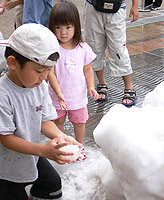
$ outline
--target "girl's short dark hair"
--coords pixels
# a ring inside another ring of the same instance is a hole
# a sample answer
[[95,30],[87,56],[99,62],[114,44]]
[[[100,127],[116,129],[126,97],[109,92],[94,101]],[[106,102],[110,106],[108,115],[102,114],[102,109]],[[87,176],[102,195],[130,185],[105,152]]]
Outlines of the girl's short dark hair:
[[22,68],[26,62],[31,61],[31,60],[21,55],[15,51],[11,48],[10,47],[6,47],[5,54],[5,56],[6,60],[9,56],[14,56],[15,58],[21,66]]
[[60,1],[62,2],[57,2],[53,7],[50,14],[49,21],[49,28],[53,33],[54,31],[55,26],[62,25],[67,25],[72,24],[75,28],[75,33],[73,39],[74,44],[77,45],[81,42],[82,42],[81,28],[80,19],[79,13],[77,8],[74,3],[66,1]]

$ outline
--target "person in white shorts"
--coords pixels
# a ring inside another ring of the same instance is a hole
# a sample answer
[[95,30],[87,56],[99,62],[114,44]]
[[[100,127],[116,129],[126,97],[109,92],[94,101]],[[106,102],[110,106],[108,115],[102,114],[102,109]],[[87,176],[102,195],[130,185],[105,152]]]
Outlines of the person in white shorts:
[[[122,76],[125,86],[124,95],[122,100],[122,104],[126,106],[130,106],[135,104],[136,100],[136,92],[132,85],[131,79],[132,69],[128,51],[126,45],[126,5],[124,0],[123,0],[121,5],[119,9],[116,13],[107,13],[101,12],[96,10],[92,4],[92,0],[86,0],[85,9],[85,40],[91,47],[98,57],[94,60],[92,64],[93,68],[96,73],[98,80],[97,90],[100,95],[98,100],[103,101],[107,99],[107,90],[108,88],[104,76],[104,63],[106,56],[106,49],[108,50],[109,58],[110,75],[115,77]],[[138,0],[132,0],[132,7],[129,15],[131,22],[137,21],[138,17]]]

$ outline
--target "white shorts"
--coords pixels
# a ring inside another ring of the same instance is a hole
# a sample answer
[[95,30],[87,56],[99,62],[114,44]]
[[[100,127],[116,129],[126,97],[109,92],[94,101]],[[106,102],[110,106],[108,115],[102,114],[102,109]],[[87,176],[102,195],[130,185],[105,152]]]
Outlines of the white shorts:
[[122,8],[121,7],[117,13],[104,13],[96,11],[92,5],[86,2],[85,7],[85,24],[84,22],[85,30],[85,39],[86,41],[91,47],[97,56],[97,58],[93,61],[92,66],[95,71],[99,71],[99,70],[103,69],[105,61],[106,53],[106,49],[108,49],[109,57],[109,71],[111,76],[124,76],[128,75],[132,73],[132,69],[129,54],[126,45],[126,9]]

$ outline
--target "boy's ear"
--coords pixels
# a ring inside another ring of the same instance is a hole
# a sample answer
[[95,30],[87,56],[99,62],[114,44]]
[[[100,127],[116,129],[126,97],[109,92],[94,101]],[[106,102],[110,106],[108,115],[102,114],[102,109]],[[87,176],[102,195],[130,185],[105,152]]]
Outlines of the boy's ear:
[[8,56],[7,59],[7,64],[11,70],[15,70],[17,67],[18,63],[14,56]]

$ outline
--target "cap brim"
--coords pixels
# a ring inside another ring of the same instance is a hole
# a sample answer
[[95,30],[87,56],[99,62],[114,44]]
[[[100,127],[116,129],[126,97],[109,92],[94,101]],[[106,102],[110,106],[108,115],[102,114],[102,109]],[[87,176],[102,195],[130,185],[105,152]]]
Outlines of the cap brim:
[[8,41],[9,40],[0,40],[0,46],[7,46],[5,47],[9,46]]
[[54,61],[48,60],[44,63],[44,65],[51,66],[55,66],[57,62],[58,61]]

